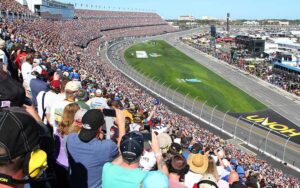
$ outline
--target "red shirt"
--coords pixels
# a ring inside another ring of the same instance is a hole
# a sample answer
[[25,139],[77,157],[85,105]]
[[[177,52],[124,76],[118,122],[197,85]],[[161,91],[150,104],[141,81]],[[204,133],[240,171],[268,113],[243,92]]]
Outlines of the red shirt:
[[22,52],[18,54],[16,58],[15,63],[18,67],[19,70],[21,70],[22,63],[21,60],[24,56],[25,58],[27,54],[25,53],[27,52]]

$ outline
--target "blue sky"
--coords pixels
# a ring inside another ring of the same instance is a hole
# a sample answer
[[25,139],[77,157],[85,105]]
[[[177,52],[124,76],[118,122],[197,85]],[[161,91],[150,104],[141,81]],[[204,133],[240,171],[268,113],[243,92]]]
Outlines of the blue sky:
[[203,16],[211,16],[217,18],[225,18],[228,11],[233,19],[300,19],[300,0],[59,0],[65,2],[76,3],[79,8],[82,3],[85,8],[88,3],[90,9],[91,4],[95,9],[95,5],[101,6],[102,11],[105,5],[105,10],[111,9],[112,10],[124,10],[124,8],[127,10],[143,10],[154,11],[161,15],[164,19],[175,18],[181,15],[192,15],[199,19]]

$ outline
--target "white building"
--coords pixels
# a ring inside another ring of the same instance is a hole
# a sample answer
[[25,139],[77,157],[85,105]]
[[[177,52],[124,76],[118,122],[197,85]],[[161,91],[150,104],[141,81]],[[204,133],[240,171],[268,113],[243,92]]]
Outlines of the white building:
[[255,21],[247,21],[243,22],[243,25],[252,26],[256,26],[260,25],[259,22]]
[[186,16],[181,16],[177,19],[180,21],[195,21],[195,18],[192,16],[188,16],[190,15]]
[[300,36],[300,31],[294,30],[296,31],[290,31],[291,34],[296,36]]
[[287,21],[278,21],[278,25],[284,26],[288,26],[289,24],[289,22]]
[[202,16],[202,18],[200,19],[205,20],[215,20],[215,18],[210,16]]

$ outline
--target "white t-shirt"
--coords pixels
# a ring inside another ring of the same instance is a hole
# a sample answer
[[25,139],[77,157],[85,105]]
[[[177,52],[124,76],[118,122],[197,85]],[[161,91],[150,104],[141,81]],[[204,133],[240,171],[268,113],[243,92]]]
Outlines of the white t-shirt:
[[0,49],[0,59],[2,59],[3,69],[3,70],[7,71],[7,66],[8,62],[7,57],[4,51]]
[[189,171],[185,176],[184,183],[184,185],[188,187],[189,188],[193,188],[193,186],[194,184],[199,182],[201,180],[202,176],[201,174],[197,174],[193,172]]
[[[56,93],[52,91],[47,91],[45,95],[44,102],[45,114],[48,107],[49,109],[50,107],[50,105],[55,101],[63,101],[65,99],[65,95],[63,94],[56,94]],[[38,113],[41,119],[42,119],[43,115],[42,101],[43,95],[46,92],[42,91],[37,95],[36,101],[37,100]],[[46,125],[47,121],[46,118],[44,118],[44,122]]]
[[141,127],[141,125],[134,123],[133,123],[129,125],[130,129],[130,132],[135,131],[139,131]]
[[52,103],[48,109],[47,107],[46,113],[50,115],[50,121],[49,123],[53,126],[53,130],[55,134],[56,133],[58,128],[58,126],[62,119],[62,115],[65,107],[66,106],[72,102],[64,100],[60,101],[59,101]]
[[139,164],[142,169],[146,171],[148,171],[152,169],[156,163],[156,160],[154,152],[152,152],[144,151],[144,153],[141,157]]
[[22,69],[21,73],[24,81],[26,85],[27,86],[29,87],[30,82],[33,77],[31,73],[32,73],[32,65],[30,63],[26,62],[24,62],[23,64],[22,62],[21,71]]

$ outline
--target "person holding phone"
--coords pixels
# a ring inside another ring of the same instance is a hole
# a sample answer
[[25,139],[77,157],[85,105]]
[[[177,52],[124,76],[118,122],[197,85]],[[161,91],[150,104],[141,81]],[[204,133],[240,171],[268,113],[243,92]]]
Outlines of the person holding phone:
[[[111,161],[118,156],[119,152],[118,146],[120,142],[118,139],[118,145],[111,140],[104,140],[100,138],[104,135],[102,129],[105,123],[104,116],[102,111],[98,109],[93,109],[87,111],[82,118],[82,126],[81,130],[79,134],[75,133],[69,134],[67,138],[66,145],[68,157],[70,168],[70,183],[72,188],[91,187],[101,187],[102,181],[102,169],[104,165],[107,161]],[[120,138],[125,134],[125,118],[123,112],[117,109],[115,110],[116,114],[116,123],[118,127]]]

